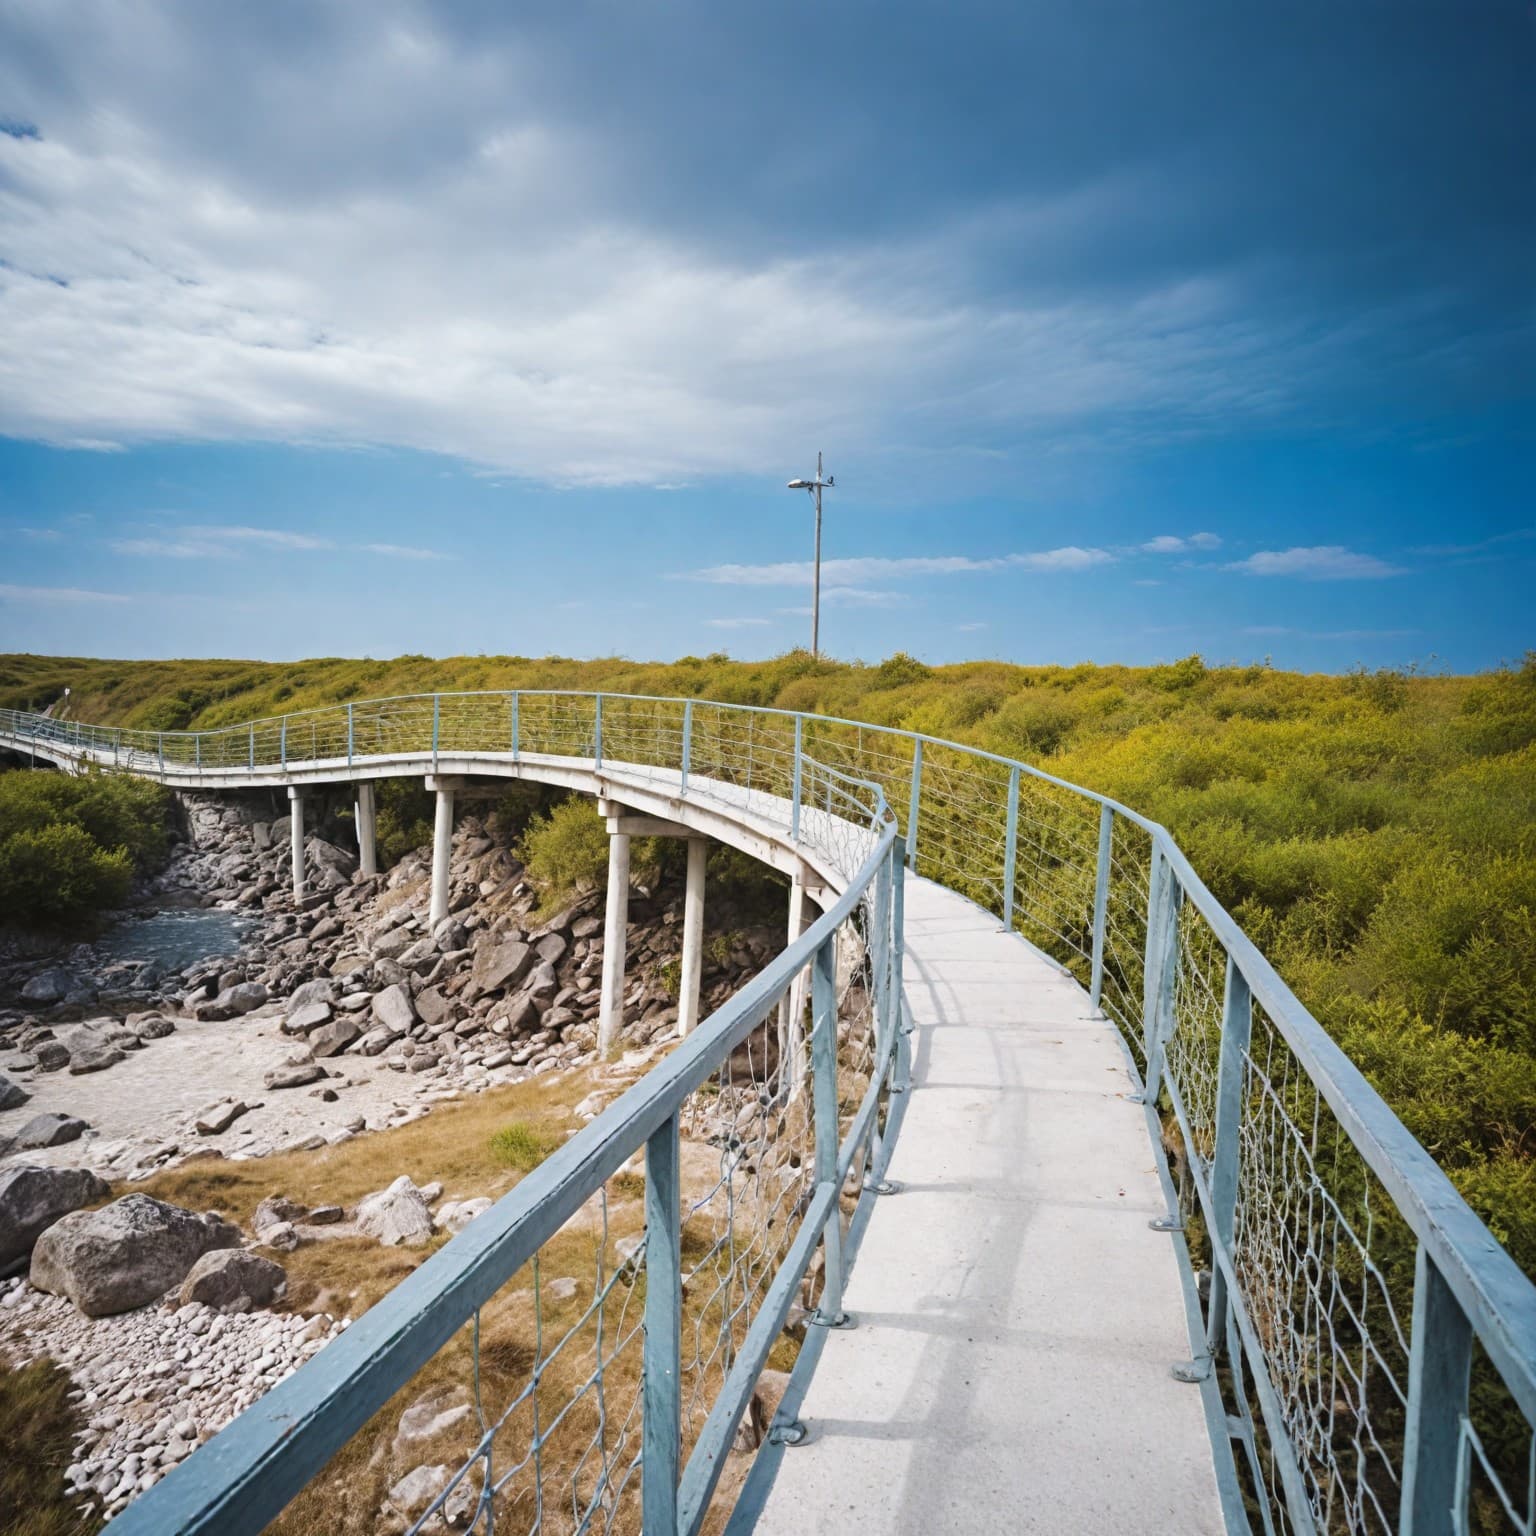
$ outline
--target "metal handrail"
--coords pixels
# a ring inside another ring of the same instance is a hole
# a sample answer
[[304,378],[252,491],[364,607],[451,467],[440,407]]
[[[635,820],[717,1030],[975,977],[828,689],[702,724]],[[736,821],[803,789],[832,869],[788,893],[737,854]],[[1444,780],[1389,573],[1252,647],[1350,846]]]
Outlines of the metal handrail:
[[[114,762],[171,782],[229,781],[223,758],[266,783],[299,766],[290,737],[318,748],[345,718],[352,726],[332,761],[366,764],[355,733],[399,726],[415,752],[426,746],[410,719],[429,708],[455,756],[505,757],[523,768],[535,757],[595,758],[600,724],[604,763],[656,769],[694,794],[723,779],[792,813],[797,833],[806,763],[877,786],[898,816],[912,866],[990,907],[1012,928],[1076,971],[1123,1033],[1146,1095],[1149,1123],[1161,1109],[1177,1127],[1193,1192],[1183,1203],[1203,1224],[1214,1281],[1207,1319],[1211,1354],[1242,1352],[1254,1376],[1259,1415],[1238,1400],[1251,1481],[1294,1529],[1329,1529],[1327,1482],[1346,1477],[1287,1392],[1286,1342],[1274,1338],[1275,1286],[1306,1286],[1304,1253],[1279,1280],[1263,1264],[1246,1200],[1255,1177],[1254,1128],[1261,1110],[1298,1144],[1305,1172],[1333,1205],[1329,1219],[1354,1247],[1350,1262],[1384,1293],[1383,1350],[1403,1331],[1369,1231],[1355,1231],[1344,1207],[1359,1191],[1330,1185],[1303,1120],[1326,1113],[1367,1183],[1377,1182],[1418,1247],[1402,1384],[1402,1448],[1380,1452],[1373,1500],[1397,1500],[1398,1529],[1426,1536],[1452,1507],[1464,1512],[1481,1449],[1467,1396],[1474,1342],[1486,1356],[1527,1424],[1536,1423],[1536,1290],[1422,1147],[1214,897],[1166,829],[1110,797],[996,754],[892,727],[740,704],[554,690],[404,696],[319,708],[205,732],[123,732],[0,710],[0,734],[16,746],[53,741],[64,756]],[[490,701],[505,701],[509,730],[495,748],[480,738]],[[256,748],[276,734],[280,750],[263,766]],[[651,745],[629,743],[626,730],[653,731]],[[1201,1007],[1217,1022],[1201,1037]],[[239,740],[239,754],[221,753],[223,739]],[[621,705],[648,716],[636,726]]]

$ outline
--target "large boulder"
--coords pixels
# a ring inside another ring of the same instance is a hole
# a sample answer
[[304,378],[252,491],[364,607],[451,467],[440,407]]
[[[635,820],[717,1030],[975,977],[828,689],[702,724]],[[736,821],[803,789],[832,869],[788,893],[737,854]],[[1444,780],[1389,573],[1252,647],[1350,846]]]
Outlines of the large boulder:
[[406,1033],[417,1023],[417,1014],[409,991],[403,984],[395,984],[385,988],[373,996],[372,1009],[375,1022],[400,1034]]
[[27,1102],[31,1097],[30,1093],[4,1074],[0,1074],[0,1111],[15,1108]]
[[532,947],[520,939],[508,937],[494,943],[481,944],[475,951],[470,983],[464,995],[470,1000],[488,993],[516,985],[534,962],[536,956]]
[[48,1007],[63,1000],[75,987],[75,980],[68,972],[60,968],[49,968],[32,977],[22,988],[21,996],[24,1001]]
[[244,1312],[270,1304],[287,1282],[287,1273],[280,1264],[243,1249],[223,1248],[204,1253],[191,1268],[181,1286],[179,1300],[182,1305],[197,1302],[224,1312]]
[[309,1037],[308,1045],[316,1058],[326,1058],[340,1054],[363,1032],[360,1025],[353,1017],[343,1016],[313,1031]]
[[338,1000],[339,990],[335,981],[325,977],[317,977],[295,988],[288,998],[288,1006],[290,1010],[295,1011],[306,1006],[324,1003],[333,1006]]
[[125,1059],[125,1053],[117,1047],[96,1039],[96,1041],[83,1041],[70,1047],[69,1072],[74,1075],[82,1075],[107,1069]]
[[364,1197],[356,1207],[355,1222],[360,1232],[376,1238],[384,1246],[415,1245],[426,1241],[432,1236],[433,1220],[425,1193],[406,1175],[402,1175],[384,1190]]
[[244,1015],[265,1004],[269,996],[266,986],[259,982],[246,981],[234,984],[222,990],[211,1001],[197,1004],[193,1012],[200,1021],[220,1021]]
[[25,1123],[15,1137],[14,1150],[27,1150],[47,1148],[64,1144],[80,1138],[88,1127],[84,1119],[57,1112],[46,1112],[34,1116]]
[[264,1074],[264,1084],[270,1090],[288,1089],[306,1086],[325,1077],[325,1069],[315,1061],[283,1065]]
[[35,1288],[67,1297],[87,1316],[104,1316],[132,1309],[156,1300],[183,1281],[198,1259],[209,1250],[240,1247],[240,1229],[214,1216],[197,1214],[136,1192],[95,1211],[76,1211],[62,1217],[39,1236],[32,1255],[30,1282]]
[[39,1235],[59,1219],[85,1205],[107,1198],[111,1191],[106,1182],[90,1170],[20,1165],[0,1170],[0,1271],[9,1267],[29,1252]]

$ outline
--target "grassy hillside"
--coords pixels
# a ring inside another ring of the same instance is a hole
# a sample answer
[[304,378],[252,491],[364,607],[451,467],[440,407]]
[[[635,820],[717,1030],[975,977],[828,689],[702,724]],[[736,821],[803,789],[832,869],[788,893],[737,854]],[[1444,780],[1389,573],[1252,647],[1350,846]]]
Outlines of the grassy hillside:
[[316,660],[284,665],[228,661],[120,662],[0,656],[0,706],[45,706],[71,687],[69,714],[85,720],[165,729],[216,725],[344,700],[439,689],[576,688],[697,696],[829,713],[930,732],[1035,762],[1066,778],[1107,792],[1169,825],[1211,887],[1445,1167],[1530,1273],[1536,1271],[1536,776],[1536,664],[1475,676],[1303,676],[1263,668],[1207,669],[1196,656],[1162,667],[1029,668],[982,662],[931,669],[900,655],[874,667],[816,661],[801,651],[758,664],[688,657],[670,665],[503,657]]

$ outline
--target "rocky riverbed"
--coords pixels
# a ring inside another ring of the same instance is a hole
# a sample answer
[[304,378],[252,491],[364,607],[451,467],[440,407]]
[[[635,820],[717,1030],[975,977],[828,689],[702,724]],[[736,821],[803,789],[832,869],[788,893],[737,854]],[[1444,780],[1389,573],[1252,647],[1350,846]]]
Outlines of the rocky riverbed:
[[[581,899],[545,921],[534,916],[538,899],[511,853],[493,842],[479,818],[465,816],[455,832],[450,916],[428,931],[428,849],[409,854],[387,875],[361,879],[350,851],[322,837],[307,840],[308,895],[296,906],[291,897],[287,824],[262,797],[184,798],[191,834],[147,895],[153,900],[244,916],[241,949],[167,971],[158,961],[131,955],[132,927],[50,958],[15,960],[0,969],[0,1156],[84,1167],[129,1180],[196,1155],[259,1156],[405,1123],[443,1099],[594,1061],[602,944],[598,896]],[[677,1009],[669,988],[681,942],[681,895],[637,891],[632,903],[624,1041],[637,1046],[670,1033]],[[775,952],[782,940],[772,929],[742,928],[716,944],[706,969],[706,1008],[722,1000]]]
[[[265,1201],[247,1230],[131,1192],[135,1181],[193,1158],[245,1159],[330,1145],[408,1123],[448,1100],[545,1073],[589,1072],[608,1098],[615,1069],[595,1057],[602,923],[595,894],[545,918],[517,860],[470,814],[454,834],[450,915],[434,927],[427,923],[428,849],[409,854],[385,875],[363,879],[342,842],[315,835],[305,845],[309,896],[293,902],[287,822],[267,796],[182,797],[189,834],[144,897],[147,909],[227,916],[232,952],[176,964],[178,955],[138,953],[128,925],[97,942],[49,952],[15,943],[0,963],[0,1276],[0,1351],[14,1363],[49,1356],[67,1367],[86,1420],[69,1465],[67,1485],[93,1511],[112,1515],[331,1338],[346,1322],[284,1310],[282,1257],[296,1245],[344,1236],[415,1245],[473,1220],[490,1201],[461,1197],[434,1210],[442,1189],[401,1178],[347,1209]],[[636,891],[632,900],[623,1040],[632,1078],[676,1027],[671,989],[681,938],[681,891]],[[731,994],[780,947],[782,931],[743,923],[717,905],[705,981],[705,1012]],[[401,1509],[415,1500],[413,1463],[404,1451],[406,1476],[390,1495]]]

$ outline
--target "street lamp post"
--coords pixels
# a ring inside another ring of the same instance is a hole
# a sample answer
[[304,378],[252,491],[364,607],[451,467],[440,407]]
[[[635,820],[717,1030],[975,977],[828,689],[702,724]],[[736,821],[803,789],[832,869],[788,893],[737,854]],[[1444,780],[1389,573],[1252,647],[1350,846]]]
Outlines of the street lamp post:
[[818,451],[817,471],[814,480],[798,478],[788,482],[788,489],[803,489],[811,493],[815,508],[815,552],[814,557],[812,651],[813,658],[819,657],[819,614],[822,514],[822,489],[836,485],[833,476],[823,478],[822,453]]

